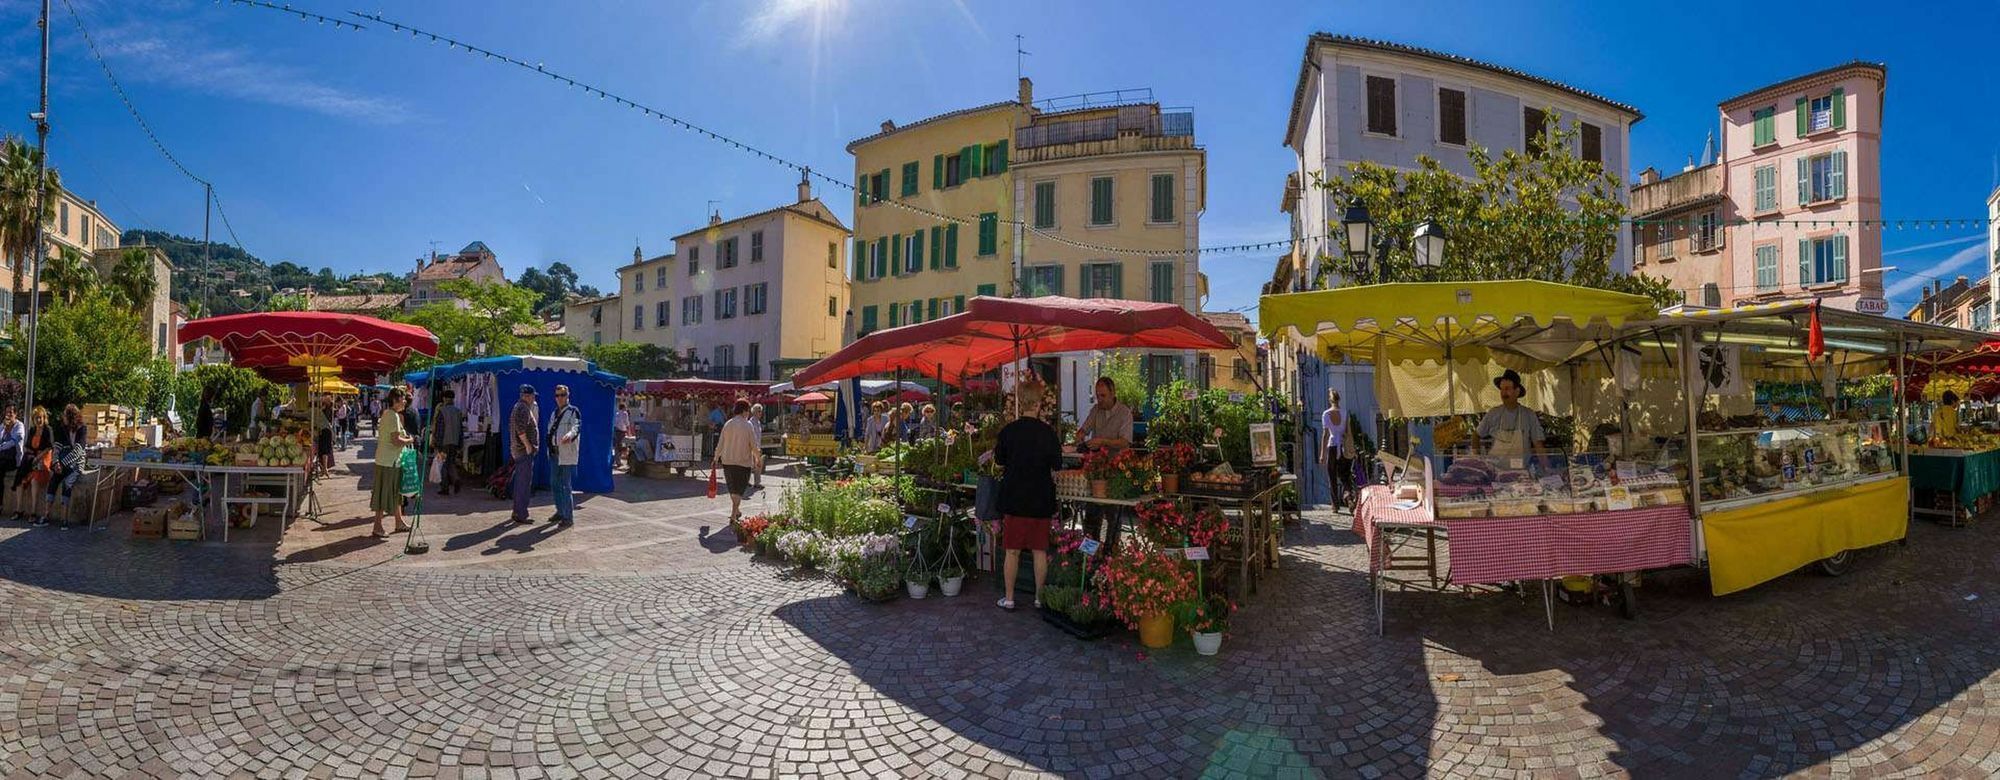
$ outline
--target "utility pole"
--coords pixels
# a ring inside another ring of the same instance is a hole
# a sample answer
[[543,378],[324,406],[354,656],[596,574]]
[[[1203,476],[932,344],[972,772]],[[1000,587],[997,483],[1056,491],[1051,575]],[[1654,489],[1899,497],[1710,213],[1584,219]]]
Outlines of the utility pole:
[[213,207],[212,185],[204,181],[205,200],[203,241],[204,241],[202,297],[204,312],[211,317],[214,313],[211,294],[213,285],[211,261],[212,245],[210,241],[210,217]]
[[37,128],[37,172],[33,184],[37,205],[35,254],[30,286],[30,311],[24,405],[28,409],[34,409],[37,343],[40,307],[40,276],[47,252],[46,222],[47,218],[47,197],[52,194],[46,186],[47,172],[47,137],[49,132],[48,111],[48,75],[50,42],[49,19],[52,0],[43,0],[39,24],[41,35],[39,110],[29,116]]

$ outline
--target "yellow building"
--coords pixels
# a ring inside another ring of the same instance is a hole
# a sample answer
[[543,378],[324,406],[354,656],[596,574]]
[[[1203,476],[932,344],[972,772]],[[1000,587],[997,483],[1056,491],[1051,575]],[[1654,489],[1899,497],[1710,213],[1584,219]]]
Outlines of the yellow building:
[[[672,328],[675,318],[675,296],[673,271],[680,270],[672,253],[646,259],[635,246],[632,263],[617,269],[619,289],[610,302],[618,304],[607,312],[601,303],[594,306],[584,315],[617,321],[616,328],[599,330],[602,342],[627,341],[652,344],[670,350],[676,349]],[[571,335],[581,338],[592,330],[570,328]]]
[[[52,260],[65,248],[76,249],[103,280],[109,280],[126,247],[121,247],[122,231],[98,209],[96,204],[65,189],[53,204],[46,233],[48,257]],[[171,354],[175,343],[173,306],[171,299],[173,268],[160,248],[140,246],[152,263],[155,288],[152,301],[139,311],[150,347],[156,355]],[[20,271],[22,282],[18,290],[13,284],[14,267],[11,258],[0,257],[0,296],[0,324],[28,315],[29,303],[26,291],[32,271],[33,258],[24,258]]]
[[1202,350],[1194,378],[1197,385],[1208,388],[1251,393],[1259,390],[1263,377],[1258,375],[1262,369],[1257,342],[1256,330],[1244,314],[1233,312],[1203,312],[1200,316],[1230,337],[1237,346],[1232,350]]
[[[1024,78],[1019,100],[998,102],[942,114],[903,126],[885,120],[879,133],[853,141],[846,148],[855,157],[858,194],[854,215],[852,288],[856,335],[944,316],[960,310],[969,296],[1011,294],[1017,236],[1006,226],[1014,220],[1013,177],[1009,162],[1013,131],[1028,115],[1032,91]],[[941,216],[964,218],[964,223],[944,220]]]

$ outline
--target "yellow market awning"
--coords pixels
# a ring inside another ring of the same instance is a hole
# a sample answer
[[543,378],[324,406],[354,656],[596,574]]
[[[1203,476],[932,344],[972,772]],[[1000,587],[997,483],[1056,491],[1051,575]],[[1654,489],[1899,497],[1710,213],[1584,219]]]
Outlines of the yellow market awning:
[[1658,318],[1658,309],[1650,299],[1636,295],[1534,280],[1396,283],[1262,296],[1258,324],[1265,337],[1289,330],[1315,339],[1323,351],[1370,359],[1380,347],[1400,360],[1475,345],[1502,345],[1545,361],[1559,362],[1584,343],[1611,336],[1628,321]]
[[315,379],[310,386],[312,394],[359,395],[359,390],[354,385],[336,377]]

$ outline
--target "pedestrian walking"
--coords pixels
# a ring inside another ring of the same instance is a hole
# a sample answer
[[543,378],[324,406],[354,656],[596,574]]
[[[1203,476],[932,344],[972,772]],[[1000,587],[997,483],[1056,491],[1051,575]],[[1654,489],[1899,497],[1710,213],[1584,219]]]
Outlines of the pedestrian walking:
[[535,456],[542,446],[536,404],[536,390],[531,386],[524,384],[520,388],[519,399],[511,411],[509,423],[511,434],[509,445],[513,464],[511,491],[513,502],[512,520],[518,524],[530,524],[529,509],[535,465]]
[[462,490],[462,466],[464,419],[464,411],[455,404],[455,392],[448,388],[441,391],[439,405],[433,412],[432,444],[439,466],[438,495],[443,496]]
[[732,417],[723,425],[714,465],[720,467],[726,480],[732,508],[730,518],[732,524],[741,518],[741,502],[748,489],[750,478],[760,456],[757,450],[755,429],[749,420],[750,402],[739,399],[735,404]]
[[371,491],[370,505],[373,512],[373,536],[378,539],[389,537],[381,525],[385,514],[392,514],[396,522],[395,533],[409,532],[410,528],[404,521],[402,487],[404,481],[403,470],[403,452],[414,443],[414,438],[405,431],[402,412],[409,399],[399,390],[391,389],[388,394],[389,407],[376,420],[377,441],[374,459],[374,481]]
[[1056,430],[1039,417],[1046,389],[1039,381],[1027,381],[1017,388],[1019,417],[1000,429],[994,449],[980,457],[1004,467],[999,490],[1002,519],[1001,546],[1005,550],[1003,568],[1004,595],[997,605],[1008,610],[1015,609],[1014,593],[1021,551],[1031,552],[1035,581],[1035,607],[1041,607],[1040,593],[1047,577],[1049,543],[1057,509],[1054,473],[1062,464],[1061,442]]
[[1332,506],[1336,513],[1348,506],[1351,499],[1356,498],[1353,477],[1353,460],[1355,451],[1347,427],[1346,414],[1340,409],[1340,397],[1338,392],[1330,389],[1328,393],[1329,403],[1321,418],[1321,428],[1324,433],[1322,457],[1327,466],[1330,484]]
[[752,480],[753,486],[762,488],[763,460],[763,437],[765,425],[764,420],[765,407],[760,403],[751,405],[749,420],[753,428],[757,450],[757,463],[753,469]]
[[337,448],[341,451],[346,451],[349,441],[349,425],[352,412],[349,401],[342,399],[337,402],[334,411],[336,442]]
[[613,425],[615,439],[613,450],[613,469],[619,468],[629,456],[629,440],[632,434],[632,425],[631,416],[626,403],[621,401],[614,416]]
[[552,489],[555,511],[550,521],[563,528],[572,527],[575,517],[573,483],[581,442],[580,411],[570,403],[570,392],[568,386],[559,384],[553,389],[556,407],[547,431],[547,438],[553,470]]

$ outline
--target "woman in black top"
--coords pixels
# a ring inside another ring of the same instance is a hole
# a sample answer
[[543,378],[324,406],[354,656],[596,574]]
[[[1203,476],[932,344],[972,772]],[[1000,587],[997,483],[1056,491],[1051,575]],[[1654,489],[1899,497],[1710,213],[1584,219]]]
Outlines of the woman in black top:
[[[24,510],[34,509],[34,491],[22,489],[40,472],[42,455],[51,449],[51,429],[48,423],[48,414],[45,408],[37,406],[32,409],[30,419],[21,449],[21,463],[14,485],[17,495],[18,506]],[[32,517],[34,524],[43,524],[42,511],[35,511]],[[22,511],[17,511],[12,519],[17,522],[24,519]]]
[[1005,550],[1003,577],[1006,596],[997,603],[1003,609],[1013,609],[1016,575],[1022,549],[1032,553],[1035,576],[1036,607],[1040,606],[1039,594],[1046,578],[1051,530],[1057,509],[1053,472],[1061,466],[1061,445],[1057,432],[1039,417],[1045,389],[1040,382],[1028,382],[1018,389],[1020,417],[1001,429],[991,457],[1004,469],[1000,485],[1000,508],[1003,516],[1002,545]]
[[[45,492],[50,511],[54,509],[54,500],[60,490],[63,507],[64,525],[69,524],[69,503],[75,485],[79,480],[85,463],[88,432],[79,408],[71,403],[62,412],[60,424],[55,427],[51,440],[54,447],[52,473]],[[48,524],[46,517],[37,524]]]

